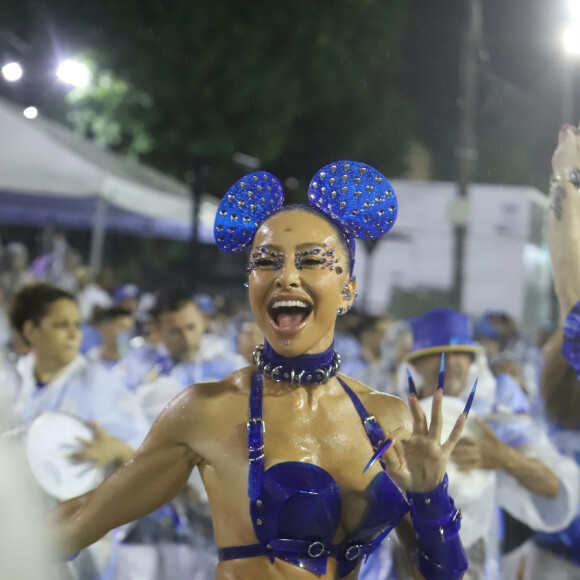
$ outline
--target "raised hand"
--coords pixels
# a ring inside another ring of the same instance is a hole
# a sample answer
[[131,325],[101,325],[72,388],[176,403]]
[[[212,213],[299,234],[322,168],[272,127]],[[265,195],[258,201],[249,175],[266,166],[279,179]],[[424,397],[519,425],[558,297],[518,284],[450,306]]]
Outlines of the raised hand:
[[[580,133],[577,127],[566,125],[560,130],[558,144],[552,159],[553,174],[550,189],[550,203],[547,221],[547,235],[556,293],[560,304],[562,318],[564,318],[572,307],[580,298],[580,188],[574,185],[572,171],[580,169]],[[580,177],[580,170],[576,175]]]
[[411,433],[395,434],[392,444],[387,445],[382,457],[385,462],[388,473],[404,491],[425,492],[432,490],[441,482],[445,474],[449,457],[461,437],[465,423],[475,392],[477,381],[474,385],[464,410],[459,416],[447,441],[441,443],[444,372],[444,356],[443,354],[437,390],[433,398],[430,424],[428,424],[426,416],[419,402],[412,378],[409,374],[409,404],[413,419],[413,429]]

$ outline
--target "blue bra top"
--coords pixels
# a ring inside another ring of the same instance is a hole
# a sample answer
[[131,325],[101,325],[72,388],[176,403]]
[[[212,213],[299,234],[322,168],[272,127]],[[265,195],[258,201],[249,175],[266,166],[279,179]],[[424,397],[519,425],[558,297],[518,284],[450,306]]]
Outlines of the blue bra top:
[[[325,575],[328,557],[336,557],[339,575],[345,577],[358,565],[361,557],[370,554],[409,510],[405,496],[384,470],[377,474],[366,490],[367,508],[358,529],[348,538],[338,544],[332,543],[341,519],[341,494],[335,479],[324,468],[305,462],[285,462],[276,464],[263,471],[265,423],[262,418],[262,376],[256,373],[253,377],[250,399],[250,417],[248,422],[249,464],[249,478],[248,485],[251,519],[259,543],[219,549],[219,560],[246,558],[265,555],[273,562],[277,558],[309,570],[315,574]],[[381,427],[367,411],[357,396],[341,379],[337,377],[356,408],[374,450],[383,442],[384,436]]]

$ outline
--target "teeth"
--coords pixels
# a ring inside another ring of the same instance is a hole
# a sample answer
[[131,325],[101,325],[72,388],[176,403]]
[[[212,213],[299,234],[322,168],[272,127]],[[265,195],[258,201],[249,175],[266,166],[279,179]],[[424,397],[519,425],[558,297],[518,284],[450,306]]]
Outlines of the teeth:
[[288,300],[284,301],[279,301],[275,302],[272,306],[273,309],[275,309],[283,307],[290,307],[309,308],[308,304],[302,301],[296,300]]

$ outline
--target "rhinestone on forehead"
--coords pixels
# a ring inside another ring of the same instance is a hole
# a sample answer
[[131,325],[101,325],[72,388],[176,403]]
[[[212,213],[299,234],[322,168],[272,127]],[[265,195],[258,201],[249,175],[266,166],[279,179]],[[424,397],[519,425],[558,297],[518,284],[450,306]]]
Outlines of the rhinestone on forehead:
[[[371,166],[355,161],[333,162],[319,170],[310,184],[308,194],[309,202],[341,225],[347,235],[357,238],[378,238],[390,230],[396,219],[398,211],[397,198],[391,185],[383,175]],[[336,185],[340,179],[340,188]]]
[[[214,225],[214,235],[217,246],[221,249],[230,252],[240,251],[250,243],[256,230],[250,224],[259,224],[283,205],[284,198],[282,184],[272,173],[261,171],[247,175],[238,181],[231,187],[223,198],[218,208]],[[240,221],[249,227],[241,230],[239,225]],[[236,236],[231,235],[235,230]],[[267,193],[267,199],[263,196]]]

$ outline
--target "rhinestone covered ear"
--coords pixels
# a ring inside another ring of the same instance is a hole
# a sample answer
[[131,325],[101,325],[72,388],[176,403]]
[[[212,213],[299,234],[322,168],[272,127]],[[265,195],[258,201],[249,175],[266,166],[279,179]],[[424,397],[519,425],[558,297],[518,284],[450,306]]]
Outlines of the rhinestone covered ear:
[[391,184],[379,171],[364,163],[352,161],[339,161],[328,164],[318,171],[310,183],[308,194],[310,204],[314,206],[340,224],[348,235],[359,239],[378,238],[391,229],[395,222],[398,210],[398,202]]
[[250,244],[260,224],[270,215],[283,206],[284,196],[282,184],[272,173],[262,171],[249,174],[239,180],[230,188],[222,199],[218,208],[214,225],[214,236],[217,246],[222,250],[228,252],[237,252]]

